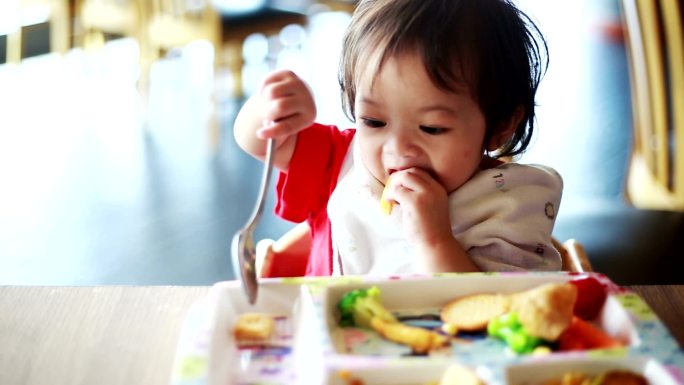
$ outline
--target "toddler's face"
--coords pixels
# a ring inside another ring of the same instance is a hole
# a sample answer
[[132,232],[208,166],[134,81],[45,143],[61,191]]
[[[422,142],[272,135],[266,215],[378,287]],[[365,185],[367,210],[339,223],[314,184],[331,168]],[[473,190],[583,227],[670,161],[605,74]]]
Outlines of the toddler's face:
[[465,89],[458,93],[447,92],[436,87],[429,77],[420,58],[411,52],[387,59],[373,80],[372,76],[362,77],[357,89],[355,104],[358,138],[364,163],[374,177],[384,184],[390,174],[395,171],[415,167],[425,170],[443,186],[447,192],[451,193],[467,181],[477,169],[482,157],[485,131],[485,118],[476,102]]

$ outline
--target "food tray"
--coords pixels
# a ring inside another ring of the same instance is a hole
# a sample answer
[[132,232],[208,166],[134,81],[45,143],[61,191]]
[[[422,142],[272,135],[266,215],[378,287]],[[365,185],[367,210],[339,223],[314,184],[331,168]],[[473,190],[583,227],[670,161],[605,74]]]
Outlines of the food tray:
[[[375,333],[341,328],[337,325],[335,305],[342,295],[352,289],[379,286],[384,306],[397,314],[435,314],[440,307],[457,297],[480,293],[515,293],[552,282],[564,282],[579,277],[569,273],[469,273],[465,274],[441,274],[429,276],[309,278],[262,280],[257,303],[253,306],[248,305],[239,283],[235,281],[218,283],[212,287],[207,297],[193,306],[188,313],[179,339],[172,379],[172,385],[205,384],[366,384],[436,384],[444,370],[455,362],[473,369],[486,384],[533,384],[571,370],[582,369],[590,374],[614,368],[629,368],[644,375],[651,384],[684,385],[684,354],[660,320],[637,294],[616,285],[603,275],[596,273],[583,274],[599,279],[608,290],[608,298],[595,322],[607,333],[627,343],[625,348],[574,352],[557,352],[544,356],[515,355],[496,339],[480,337],[464,343],[453,343],[445,354],[422,356],[412,354],[410,349],[385,341]],[[232,333],[237,317],[246,312],[268,313],[276,320],[276,333],[265,343],[253,345],[237,342]]]

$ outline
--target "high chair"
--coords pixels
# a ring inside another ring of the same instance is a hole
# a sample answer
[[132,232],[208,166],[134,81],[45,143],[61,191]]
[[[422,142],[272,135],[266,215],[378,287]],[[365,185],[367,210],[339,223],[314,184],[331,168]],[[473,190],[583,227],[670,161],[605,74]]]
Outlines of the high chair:
[[[311,243],[308,223],[304,222],[296,225],[284,235],[276,241],[266,239],[258,242],[256,248],[256,266],[257,272],[261,278],[280,277],[296,277],[305,275]],[[562,270],[570,272],[592,272],[593,268],[581,244],[576,239],[570,239],[562,243],[552,238],[553,245],[560,253],[562,261]]]
[[265,5],[260,8],[246,13],[238,12],[225,9],[221,14],[221,29],[222,33],[221,60],[227,65],[233,80],[233,97],[240,99],[245,96],[242,81],[242,70],[244,63],[242,49],[246,38],[253,33],[262,33],[266,35],[272,35],[277,33],[286,26],[290,24],[306,24],[306,15],[302,12],[284,10],[271,6]]
[[258,241],[256,247],[256,270],[260,278],[281,277],[296,277],[305,276],[311,244],[310,229],[308,223],[304,222],[296,225],[277,240],[265,239]]
[[594,271],[593,267],[589,259],[583,246],[575,239],[571,238],[562,243],[552,237],[553,244],[560,253],[562,261],[562,270],[572,272],[590,272]]
[[627,179],[626,193],[631,204],[640,208],[684,211],[684,36],[682,22],[682,0],[656,0],[650,1],[622,0],[624,24],[627,32],[628,61],[630,69],[630,82],[632,87],[633,125],[634,139]]

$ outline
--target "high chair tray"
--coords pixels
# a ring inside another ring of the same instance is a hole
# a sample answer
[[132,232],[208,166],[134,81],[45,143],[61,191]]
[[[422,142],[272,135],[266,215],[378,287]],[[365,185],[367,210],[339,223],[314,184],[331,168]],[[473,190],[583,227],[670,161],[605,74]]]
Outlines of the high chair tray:
[[[378,278],[351,276],[328,278],[268,279],[261,281],[256,305],[249,306],[238,281],[216,283],[205,298],[194,305],[187,314],[178,343],[172,378],[172,385],[207,384],[260,384],[417,385],[438,384],[443,372],[456,363],[472,370],[484,384],[535,385],[572,371],[595,375],[614,369],[628,369],[644,376],[650,384],[684,385],[684,354],[665,326],[638,295],[615,284],[602,274],[538,273],[470,273]],[[482,333],[458,333],[452,337],[443,331],[438,311],[453,299],[472,294],[494,293],[506,295],[525,291],[549,283],[563,283],[586,276],[595,277],[606,289],[608,296],[598,316],[590,322],[625,345],[619,348],[572,351],[557,351],[554,343],[546,355],[516,354],[502,341]],[[338,300],[348,291],[372,286],[379,287],[383,305],[403,323],[440,332],[451,342],[448,346],[430,354],[419,354],[406,346],[389,341],[372,330],[339,326]],[[264,314],[274,321],[273,333],[266,339],[236,339],[234,332],[238,317],[247,313]]]

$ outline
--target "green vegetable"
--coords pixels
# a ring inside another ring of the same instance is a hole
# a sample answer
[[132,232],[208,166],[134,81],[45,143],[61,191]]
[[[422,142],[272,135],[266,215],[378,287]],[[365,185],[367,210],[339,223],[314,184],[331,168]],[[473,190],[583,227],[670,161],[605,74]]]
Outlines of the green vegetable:
[[340,315],[340,325],[345,327],[350,326],[357,326],[366,328],[370,328],[370,322],[373,317],[378,317],[386,321],[393,322],[397,322],[396,318],[385,308],[380,299],[380,290],[376,285],[366,289],[356,289],[346,293],[340,300],[337,305]]
[[520,354],[531,353],[536,347],[542,343],[542,339],[532,336],[530,336],[519,321],[516,313],[512,312],[503,315],[497,318],[492,319],[489,323],[487,329],[489,335],[501,339],[515,352]]

